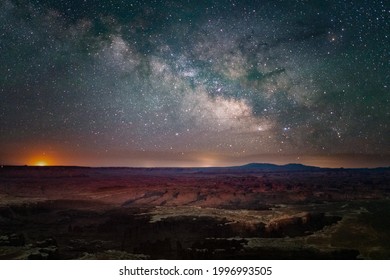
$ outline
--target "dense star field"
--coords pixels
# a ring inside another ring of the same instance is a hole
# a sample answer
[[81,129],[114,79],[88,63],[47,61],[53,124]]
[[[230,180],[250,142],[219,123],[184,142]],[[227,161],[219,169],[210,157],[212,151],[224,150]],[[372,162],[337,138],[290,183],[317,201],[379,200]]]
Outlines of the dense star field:
[[0,6],[0,164],[118,166],[213,166],[236,165],[249,162],[298,163],[332,167],[361,167],[388,166],[390,162],[390,115],[390,2],[377,0],[330,1],[204,1],[46,0],[2,0]]

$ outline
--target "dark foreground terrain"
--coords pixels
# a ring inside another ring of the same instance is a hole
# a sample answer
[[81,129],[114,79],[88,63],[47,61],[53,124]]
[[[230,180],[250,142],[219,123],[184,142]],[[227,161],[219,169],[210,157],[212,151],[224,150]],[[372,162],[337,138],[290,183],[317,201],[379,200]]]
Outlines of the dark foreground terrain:
[[241,167],[225,168],[169,169],[97,168],[63,167],[0,167],[0,259],[234,259],[390,259],[390,169],[325,169],[294,165],[280,166],[253,164]]

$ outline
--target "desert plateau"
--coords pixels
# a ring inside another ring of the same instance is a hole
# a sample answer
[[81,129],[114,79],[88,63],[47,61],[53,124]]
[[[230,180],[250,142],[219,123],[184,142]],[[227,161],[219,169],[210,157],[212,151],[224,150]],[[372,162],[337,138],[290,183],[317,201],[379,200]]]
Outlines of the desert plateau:
[[267,164],[249,164],[244,166],[216,168],[110,168],[5,166],[0,169],[0,259],[7,259],[340,259],[390,259],[390,168],[360,169],[333,169],[312,167],[296,164],[282,166]]

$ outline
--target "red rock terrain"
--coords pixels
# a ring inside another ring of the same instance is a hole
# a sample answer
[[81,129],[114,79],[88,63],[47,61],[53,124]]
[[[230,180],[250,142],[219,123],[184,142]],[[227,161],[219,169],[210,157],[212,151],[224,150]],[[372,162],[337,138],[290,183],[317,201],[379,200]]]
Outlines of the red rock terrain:
[[[290,258],[294,259],[309,258],[331,259],[346,258],[389,258],[390,214],[389,191],[390,169],[324,169],[294,165],[280,167],[269,165],[228,168],[166,169],[51,167],[4,167],[0,169],[0,257],[4,259],[57,259],[100,258],[106,259],[125,258],[196,258]],[[352,228],[356,231],[347,238],[342,233]],[[357,235],[356,243],[349,241]],[[377,236],[387,236],[383,240]]]

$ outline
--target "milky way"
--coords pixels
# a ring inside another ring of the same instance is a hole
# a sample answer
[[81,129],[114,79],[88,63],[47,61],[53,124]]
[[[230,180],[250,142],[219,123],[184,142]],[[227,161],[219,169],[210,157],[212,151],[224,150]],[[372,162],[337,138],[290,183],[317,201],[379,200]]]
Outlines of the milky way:
[[232,165],[250,162],[272,162],[277,163],[298,162],[323,166],[374,166],[390,164],[390,89],[390,25],[390,6],[388,1],[148,1],[93,0],[76,1],[3,0],[0,8],[0,164],[34,164],[33,159],[46,160],[52,164],[106,166],[191,166]]

